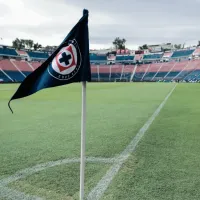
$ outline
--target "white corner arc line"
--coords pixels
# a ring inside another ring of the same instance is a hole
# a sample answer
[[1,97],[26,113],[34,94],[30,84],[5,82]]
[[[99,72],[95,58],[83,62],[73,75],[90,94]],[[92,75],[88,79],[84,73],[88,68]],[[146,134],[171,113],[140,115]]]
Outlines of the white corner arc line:
[[152,123],[158,115],[165,104],[175,89],[177,85],[178,84],[176,84],[162,102],[153,114],[147,121],[139,131],[130,143],[125,149],[119,156],[119,160],[118,163],[114,163],[110,168],[102,179],[98,182],[96,186],[92,189],[87,198],[87,200],[98,200],[102,197],[104,193],[107,189],[113,179],[117,174],[121,167],[125,162],[133,151],[134,151],[140,141]]
[[[44,200],[44,198],[42,198],[32,195],[26,194],[22,192],[10,188],[9,189],[7,185],[13,182],[31,175],[35,173],[39,172],[48,168],[57,166],[65,164],[79,163],[80,162],[80,158],[73,158],[69,159],[64,159],[55,161],[51,161],[46,163],[36,165],[32,167],[21,170],[15,173],[15,174],[8,177],[0,180],[0,198],[5,198],[9,200]],[[86,162],[91,163],[97,163],[112,164],[116,162],[117,162],[116,158],[111,158],[93,157],[87,157],[86,160]]]
[[1,188],[0,189],[0,197],[7,198],[5,199],[12,200],[42,200],[42,198],[35,196],[26,194],[22,192],[20,192],[16,190],[11,189],[7,187],[3,187]]

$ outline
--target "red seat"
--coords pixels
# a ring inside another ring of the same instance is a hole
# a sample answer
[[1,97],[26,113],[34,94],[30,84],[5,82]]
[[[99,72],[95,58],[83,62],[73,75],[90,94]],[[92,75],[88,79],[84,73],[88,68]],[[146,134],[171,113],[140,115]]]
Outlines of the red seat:
[[1,60],[0,63],[0,67],[2,70],[13,71],[18,71],[16,67],[12,64],[10,60],[6,59],[5,60]]
[[30,67],[26,61],[18,61],[17,60],[13,61],[14,65],[15,63],[17,67],[22,71],[32,71],[34,70]]
[[100,65],[99,68],[99,73],[110,73],[110,66],[108,65]]
[[36,62],[31,62],[32,67],[35,69],[36,69],[43,63],[39,62],[35,61]]

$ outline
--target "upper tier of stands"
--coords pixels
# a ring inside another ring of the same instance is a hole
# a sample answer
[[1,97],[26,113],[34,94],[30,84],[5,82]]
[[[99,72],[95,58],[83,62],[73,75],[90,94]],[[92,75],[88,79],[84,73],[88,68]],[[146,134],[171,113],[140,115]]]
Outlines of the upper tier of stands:
[[163,54],[144,54],[143,59],[144,60],[157,60],[162,58]]
[[134,60],[134,56],[132,55],[117,55],[116,57],[116,61],[133,61]]
[[191,50],[181,50],[173,52],[172,56],[170,57],[174,58],[183,57],[187,57],[191,55],[192,55],[192,54],[194,51],[194,49],[189,49]]
[[33,59],[47,59],[49,57],[48,53],[42,52],[27,51],[27,53],[29,56],[30,57]]
[[106,63],[107,61],[107,57],[108,56],[104,55],[90,54],[90,62],[93,63]]
[[7,56],[14,56],[14,57],[18,56],[18,55],[15,49],[8,48],[4,47],[0,47],[0,55]]

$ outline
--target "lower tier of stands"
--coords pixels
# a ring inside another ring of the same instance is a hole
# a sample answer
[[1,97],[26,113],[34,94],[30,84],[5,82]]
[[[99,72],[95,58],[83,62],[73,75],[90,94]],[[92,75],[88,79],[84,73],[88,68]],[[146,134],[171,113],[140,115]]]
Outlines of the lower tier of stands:
[[[200,63],[199,59],[194,61],[189,61],[185,62],[173,63],[158,64],[158,63],[147,65],[116,65],[91,65],[92,81],[106,82],[127,81],[127,82],[134,81],[134,82],[139,81],[171,81],[175,80],[186,81],[200,81]],[[42,64],[37,62],[32,62],[9,60],[4,60],[0,62],[0,82],[6,82],[4,83],[13,82],[22,82],[26,76],[27,76],[34,70]]]

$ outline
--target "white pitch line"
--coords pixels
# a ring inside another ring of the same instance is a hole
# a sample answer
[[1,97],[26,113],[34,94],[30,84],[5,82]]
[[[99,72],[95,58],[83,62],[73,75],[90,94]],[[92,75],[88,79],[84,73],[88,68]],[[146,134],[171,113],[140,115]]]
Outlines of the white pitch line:
[[[30,168],[27,168],[23,170],[21,170],[17,172],[13,175],[8,177],[1,180],[0,181],[0,187],[2,187],[6,186],[10,183],[18,180],[24,178],[33,174],[41,171],[48,168],[58,166],[63,164],[67,164],[78,163],[80,162],[80,158],[73,158],[71,159],[64,159],[56,161],[51,161],[46,163],[40,164],[37,165]],[[115,161],[116,163],[116,158],[111,158],[91,157],[87,157],[86,160],[86,162],[95,163],[108,163],[113,164]]]
[[160,112],[163,107],[175,89],[177,85],[178,84],[176,84],[162,102],[153,114],[147,121],[139,131],[130,143],[125,149],[119,156],[119,161],[118,163],[114,163],[107,172],[106,174],[91,191],[88,196],[87,199],[88,200],[99,200],[103,195],[113,179],[117,174],[121,167],[129,157],[131,154],[135,149],[147,130]]
[[[6,198],[9,200],[42,200],[43,198],[26,194],[22,192],[12,189],[8,188],[8,186],[7,185],[13,182],[31,175],[35,173],[39,172],[48,168],[58,166],[64,164],[80,163],[80,158],[73,158],[71,159],[64,159],[56,161],[52,161],[34,166],[30,168],[27,168],[23,170],[17,172],[13,175],[8,177],[1,180],[0,181],[0,198]],[[86,160],[86,162],[93,163],[97,163],[112,164],[116,162],[117,162],[116,158],[111,158],[91,157],[87,157]]]
[[42,198],[26,194],[22,192],[17,191],[12,189],[6,188],[8,187],[2,187],[4,188],[0,188],[0,197],[7,198],[5,199],[12,200],[42,200]]

